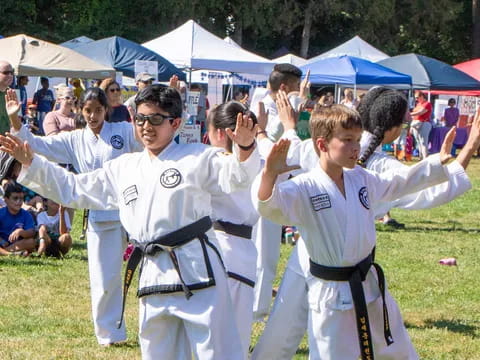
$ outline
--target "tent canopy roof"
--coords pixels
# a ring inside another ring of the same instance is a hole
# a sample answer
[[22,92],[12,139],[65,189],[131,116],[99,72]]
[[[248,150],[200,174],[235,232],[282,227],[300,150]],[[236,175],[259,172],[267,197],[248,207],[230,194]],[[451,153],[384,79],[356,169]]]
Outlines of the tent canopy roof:
[[111,67],[100,64],[68,48],[22,34],[2,39],[0,39],[0,53],[2,58],[11,63],[14,68],[17,75],[59,77],[75,77],[99,79],[108,77],[115,76],[115,70]]
[[181,80],[185,80],[185,74],[164,58],[156,53],[136,43],[118,36],[111,37],[87,43],[80,44],[74,48],[74,50],[102,64],[110,66],[123,73],[125,76],[134,77],[135,73],[134,69],[135,65],[135,60],[149,60],[158,62],[158,81],[168,81],[172,75],[177,75]]
[[181,68],[213,70],[241,73],[260,74],[269,74],[275,64],[266,59],[227,42],[209,32],[191,19],[178,28],[164,35],[143,44],[146,47],[155,52],[164,54],[169,61]]
[[441,61],[421,55],[411,53],[393,57],[381,61],[378,63],[392,69],[411,75],[412,79],[413,87],[420,89],[443,90],[480,90],[480,82],[463,72]]
[[62,43],[60,45],[68,48],[73,49],[79,45],[81,44],[93,42],[94,40],[88,37],[84,36],[80,36]]
[[346,55],[368,60],[374,62],[376,62],[388,58],[389,56],[371,45],[362,39],[358,35],[340,45],[326,52],[312,58],[308,60],[309,63],[317,61],[324,58],[333,57],[338,57],[344,55]]
[[339,57],[333,57],[322,59],[312,63],[308,63],[300,68],[305,73],[310,69],[310,82],[318,84],[349,84],[368,85],[375,84],[380,85],[397,84],[411,84],[411,76],[394,71],[378,64],[359,58],[348,56],[341,56]]
[[288,63],[297,66],[302,66],[307,63],[307,60],[303,58],[290,53],[283,56],[273,59],[272,60],[273,62],[278,63]]

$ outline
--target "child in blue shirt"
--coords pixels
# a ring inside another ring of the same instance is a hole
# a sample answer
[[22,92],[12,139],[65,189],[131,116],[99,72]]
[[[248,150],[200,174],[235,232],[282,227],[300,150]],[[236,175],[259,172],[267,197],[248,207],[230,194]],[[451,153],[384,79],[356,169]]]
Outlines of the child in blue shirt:
[[19,184],[8,184],[5,190],[4,200],[7,206],[0,209],[0,255],[9,255],[13,253],[17,253],[32,252],[35,248],[35,228],[32,215],[22,208],[24,198],[24,194],[22,188]]

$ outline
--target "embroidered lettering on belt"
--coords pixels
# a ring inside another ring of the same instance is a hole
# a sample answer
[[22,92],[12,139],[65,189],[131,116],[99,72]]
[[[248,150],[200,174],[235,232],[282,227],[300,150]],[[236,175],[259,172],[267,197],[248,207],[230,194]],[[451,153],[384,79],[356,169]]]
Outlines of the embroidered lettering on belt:
[[130,186],[123,191],[123,194],[125,205],[127,205],[138,198],[138,193],[136,185],[131,185],[133,186]]
[[314,211],[318,211],[324,209],[331,208],[331,203],[330,198],[328,194],[319,194],[310,198]]

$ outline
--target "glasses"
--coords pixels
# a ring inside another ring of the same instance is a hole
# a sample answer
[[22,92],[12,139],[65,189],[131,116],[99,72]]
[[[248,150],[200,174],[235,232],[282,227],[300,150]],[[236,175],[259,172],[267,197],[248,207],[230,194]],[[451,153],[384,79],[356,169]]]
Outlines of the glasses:
[[114,93],[115,92],[119,92],[122,90],[119,88],[113,88],[109,89],[109,92]]
[[66,96],[62,97],[62,99],[67,100],[76,100],[76,97],[75,97]]
[[166,120],[167,120],[171,121],[175,119],[175,117],[162,115],[157,113],[158,114],[146,115],[140,114],[136,114],[134,118],[135,120],[136,125],[141,126],[143,126],[146,121],[147,121],[152,125],[156,126],[160,125]]
[[4,75],[9,76],[7,75],[12,75],[12,76],[14,75],[14,71],[12,70],[9,70],[5,71],[1,71],[0,73],[2,73]]

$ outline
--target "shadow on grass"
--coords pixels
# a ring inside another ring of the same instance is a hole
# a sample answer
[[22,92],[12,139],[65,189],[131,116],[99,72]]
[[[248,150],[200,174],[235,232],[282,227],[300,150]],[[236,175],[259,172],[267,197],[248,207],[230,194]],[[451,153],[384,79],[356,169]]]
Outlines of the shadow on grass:
[[86,250],[87,248],[87,243],[85,242],[73,242],[72,247],[73,250]]
[[61,260],[53,258],[43,258],[36,256],[23,257],[17,256],[5,256],[0,258],[0,264],[6,265],[17,266],[35,266],[42,265],[42,267],[50,267],[54,268],[62,265]]
[[425,320],[423,325],[416,325],[408,323],[405,324],[407,328],[420,329],[429,329],[433,328],[442,329],[446,329],[452,332],[461,334],[475,338],[479,337],[478,333],[480,329],[477,325],[468,325],[459,320],[450,320],[442,319],[436,320],[428,319]]
[[[406,222],[404,229],[399,229],[380,223],[376,223],[376,230],[379,232],[423,232],[428,231],[451,232],[474,233],[480,233],[480,228],[467,228],[461,227],[461,223],[451,220],[442,222],[427,220],[417,221],[414,224]],[[447,227],[446,225],[452,225]]]

